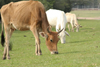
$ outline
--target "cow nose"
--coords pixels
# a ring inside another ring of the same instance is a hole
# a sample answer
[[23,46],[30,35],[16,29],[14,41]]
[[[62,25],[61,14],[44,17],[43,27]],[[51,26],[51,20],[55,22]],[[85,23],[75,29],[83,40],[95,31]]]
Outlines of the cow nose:
[[65,42],[60,42],[63,44],[65,44]]
[[58,54],[58,51],[54,51],[52,52],[50,53],[52,54]]
[[67,42],[64,41],[60,43],[64,44]]
[[66,43],[66,41],[61,39],[61,43],[64,44]]
[[58,54],[58,52],[55,52],[55,54]]

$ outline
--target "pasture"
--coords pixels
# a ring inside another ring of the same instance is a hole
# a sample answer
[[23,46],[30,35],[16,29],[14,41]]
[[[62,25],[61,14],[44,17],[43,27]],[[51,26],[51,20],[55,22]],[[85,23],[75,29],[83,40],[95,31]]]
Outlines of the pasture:
[[75,11],[71,11],[71,13],[75,13],[77,16],[78,17],[100,17],[100,10],[73,10]]
[[[31,31],[26,31],[20,32],[22,31],[16,31],[14,32],[10,41],[13,43],[12,50],[11,52],[10,50],[10,55],[11,59],[9,60],[2,60],[3,52],[3,48],[0,44],[0,67],[100,67],[100,35],[99,37],[100,33],[100,21],[98,20],[78,20],[79,24],[80,24],[84,27],[80,28],[79,32],[67,32],[70,34],[70,37],[66,36],[66,40],[68,42],[65,44],[61,44],[61,43],[59,40],[58,46],[58,50],[59,54],[53,55],[51,55],[45,44],[45,40],[42,36],[41,39],[41,45],[42,55],[40,56],[36,56],[35,53],[35,39]],[[54,27],[52,30],[56,31],[55,30]],[[67,30],[68,31],[68,27]]]

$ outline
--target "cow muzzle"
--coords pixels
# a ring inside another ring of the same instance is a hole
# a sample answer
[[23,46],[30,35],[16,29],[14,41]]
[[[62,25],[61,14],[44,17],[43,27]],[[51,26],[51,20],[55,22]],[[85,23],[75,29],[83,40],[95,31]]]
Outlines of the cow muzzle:
[[64,38],[62,39],[60,39],[62,44],[65,44],[66,42]]
[[51,51],[51,54],[58,54],[58,51]]

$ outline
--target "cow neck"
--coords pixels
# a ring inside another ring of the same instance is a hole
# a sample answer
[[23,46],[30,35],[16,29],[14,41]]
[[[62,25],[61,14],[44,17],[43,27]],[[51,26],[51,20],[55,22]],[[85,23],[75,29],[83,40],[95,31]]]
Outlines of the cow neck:
[[[50,26],[48,22],[47,23],[43,23],[43,24],[42,28],[43,32],[47,34],[48,33],[47,28]],[[51,32],[50,28],[49,29]]]

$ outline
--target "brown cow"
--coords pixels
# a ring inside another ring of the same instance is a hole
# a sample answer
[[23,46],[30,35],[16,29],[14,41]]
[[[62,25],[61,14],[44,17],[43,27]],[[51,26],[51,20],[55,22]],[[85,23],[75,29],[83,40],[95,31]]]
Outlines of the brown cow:
[[41,54],[40,42],[39,33],[44,37],[46,38],[46,44],[52,55],[53,54],[58,54],[57,47],[58,39],[59,41],[58,35],[62,30],[58,32],[52,32],[50,28],[49,29],[49,24],[47,19],[44,7],[39,1],[22,1],[18,2],[12,3],[14,2],[12,2],[6,5],[4,5],[1,9],[1,14],[2,20],[3,24],[2,22],[2,27],[1,42],[3,46],[4,42],[3,27],[4,25],[5,35],[5,45],[4,50],[3,59],[6,59],[6,55],[8,60],[9,58],[10,60],[9,49],[9,41],[13,32],[17,29],[18,30],[23,31],[27,30],[31,30],[35,38],[36,49],[35,51],[36,55],[41,55],[42,53]]

